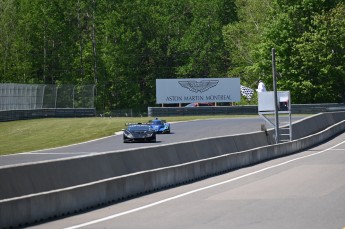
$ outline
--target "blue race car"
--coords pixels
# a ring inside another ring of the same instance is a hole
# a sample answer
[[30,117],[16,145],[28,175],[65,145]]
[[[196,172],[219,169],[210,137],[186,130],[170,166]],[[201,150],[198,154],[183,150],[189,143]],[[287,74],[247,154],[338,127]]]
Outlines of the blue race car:
[[170,124],[165,121],[166,120],[161,120],[157,118],[153,120],[149,120],[149,123],[154,131],[157,133],[168,134],[170,133]]

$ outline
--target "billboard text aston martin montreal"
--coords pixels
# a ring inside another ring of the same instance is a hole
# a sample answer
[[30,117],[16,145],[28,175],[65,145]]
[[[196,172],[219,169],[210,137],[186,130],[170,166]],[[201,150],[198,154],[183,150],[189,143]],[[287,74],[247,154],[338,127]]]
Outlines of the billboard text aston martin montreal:
[[240,102],[240,78],[200,78],[198,79],[156,79],[156,104],[182,103],[203,102]]

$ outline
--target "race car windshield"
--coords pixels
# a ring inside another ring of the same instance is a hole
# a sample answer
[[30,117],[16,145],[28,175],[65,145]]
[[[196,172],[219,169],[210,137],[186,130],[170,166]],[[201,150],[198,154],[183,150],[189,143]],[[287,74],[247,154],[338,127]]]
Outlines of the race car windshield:
[[141,125],[131,125],[133,126],[129,126],[128,129],[130,131],[146,131],[150,130],[150,127],[149,126]]
[[162,123],[162,121],[158,120],[153,120],[153,124],[156,125],[161,125]]

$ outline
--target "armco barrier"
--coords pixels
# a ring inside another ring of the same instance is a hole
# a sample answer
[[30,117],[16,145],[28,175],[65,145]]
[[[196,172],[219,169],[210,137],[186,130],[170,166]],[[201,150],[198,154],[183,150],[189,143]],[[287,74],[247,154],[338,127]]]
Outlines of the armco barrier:
[[43,109],[21,110],[14,110],[0,111],[0,122],[31,119],[42,118],[46,118],[53,117],[57,118],[80,117],[95,117],[96,115],[96,109],[94,108],[56,108],[58,109],[53,108],[49,109],[50,108],[47,108]]
[[[173,116],[203,115],[233,115],[258,114],[258,105],[236,105],[234,106],[218,106],[196,107],[148,107],[148,116],[152,117]],[[323,104],[291,104],[291,110],[293,114],[315,114],[323,112],[341,111],[345,111],[345,103],[331,103],[329,104],[325,103]]]
[[[1,187],[0,194],[6,193],[7,197],[0,199],[0,224],[2,228],[23,226],[27,223],[33,223],[49,218],[63,216],[83,210],[153,191],[180,184],[223,172],[228,171],[299,151],[307,148],[326,140],[335,135],[345,131],[345,120],[319,133],[307,137],[283,144],[273,145],[267,143],[273,139],[262,132],[248,134],[249,140],[242,135],[207,139],[179,144],[173,144],[161,147],[129,151],[124,154],[114,153],[88,157],[44,163],[38,163],[34,166],[30,165],[4,168],[0,170],[0,174],[5,171],[5,176],[0,177],[2,185],[14,178],[19,182],[25,182],[26,172],[30,182],[25,183],[28,187],[27,193],[18,193],[16,182],[12,182],[12,191],[17,193],[11,197],[10,190],[5,190]],[[60,184],[65,182],[70,185],[54,188],[50,190],[40,191],[47,183]],[[75,181],[72,174],[67,178],[64,171],[75,172]],[[55,174],[61,174],[57,179],[49,176]],[[38,182],[37,177],[43,177],[43,183]],[[250,147],[243,151],[242,145]],[[228,150],[220,147],[221,143],[225,148],[229,146]],[[117,172],[123,175],[109,175]],[[114,166],[106,165],[117,162]],[[90,172],[88,172],[82,167],[87,167]],[[331,120],[336,118],[324,117]],[[106,173],[108,177],[100,175]],[[15,174],[12,178],[11,171]],[[78,184],[73,185],[76,180]],[[115,154],[118,157],[112,158]],[[93,159],[88,162],[88,158]]]

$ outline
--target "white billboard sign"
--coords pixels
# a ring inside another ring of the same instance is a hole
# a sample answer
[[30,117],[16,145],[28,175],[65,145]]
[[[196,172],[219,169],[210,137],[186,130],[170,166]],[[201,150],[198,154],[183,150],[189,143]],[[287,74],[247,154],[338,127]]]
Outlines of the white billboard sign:
[[[275,111],[274,95],[274,91],[268,91],[266,92],[259,92],[258,95],[258,110],[259,112],[270,111]],[[279,91],[277,92],[278,106],[278,110],[281,111],[289,111],[291,110],[291,106],[290,91]]]
[[156,104],[182,103],[203,102],[240,102],[240,78],[200,78],[196,79],[192,78],[193,79],[156,79]]

